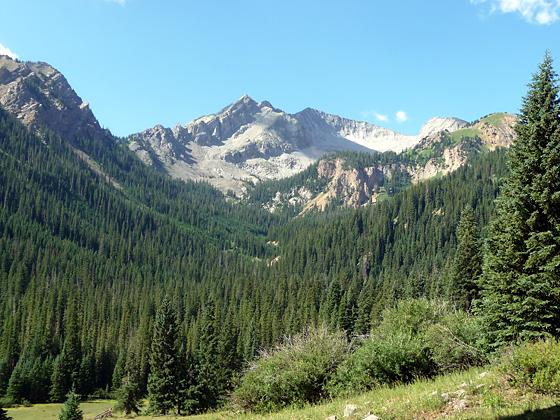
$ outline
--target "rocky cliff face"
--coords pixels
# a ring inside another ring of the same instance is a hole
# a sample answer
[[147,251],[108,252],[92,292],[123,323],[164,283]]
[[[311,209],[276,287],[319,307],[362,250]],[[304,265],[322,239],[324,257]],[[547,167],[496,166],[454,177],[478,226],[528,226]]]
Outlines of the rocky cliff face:
[[27,126],[34,130],[45,127],[61,135],[70,142],[77,137],[89,137],[106,135],[86,103],[75,93],[63,75],[51,66],[45,63],[22,62],[5,56],[0,56],[0,106],[16,117]]
[[304,214],[312,210],[324,211],[331,203],[339,201],[344,207],[357,207],[365,204],[374,203],[378,200],[379,196],[386,193],[384,186],[385,182],[392,179],[394,173],[397,169],[398,164],[390,165],[379,165],[360,168],[347,168],[343,158],[337,158],[333,159],[324,159],[320,160],[317,166],[317,173],[319,178],[328,180],[328,184],[324,191],[307,200],[301,213]]

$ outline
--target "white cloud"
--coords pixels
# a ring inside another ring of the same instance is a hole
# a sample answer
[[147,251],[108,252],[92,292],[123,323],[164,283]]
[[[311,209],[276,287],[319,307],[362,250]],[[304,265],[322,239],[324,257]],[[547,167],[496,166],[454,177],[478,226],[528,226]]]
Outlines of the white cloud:
[[408,120],[408,116],[406,112],[401,110],[395,113],[395,117],[398,122],[405,122]]
[[379,113],[380,112],[374,111],[362,111],[361,114],[363,118],[372,118],[380,122],[387,122],[390,120],[389,119],[388,115]]
[[560,0],[470,0],[471,3],[476,5],[485,4],[489,4],[490,8],[490,13],[498,12],[505,13],[519,13],[527,22],[542,25],[548,25],[553,23],[560,19],[559,13],[560,11]]
[[8,48],[1,44],[0,45],[0,55],[6,55],[12,58],[13,59],[17,59],[18,57],[18,55],[16,54]]
[[388,116],[384,114],[379,114],[381,113],[374,112],[374,117],[379,121],[383,122],[387,122],[388,120]]

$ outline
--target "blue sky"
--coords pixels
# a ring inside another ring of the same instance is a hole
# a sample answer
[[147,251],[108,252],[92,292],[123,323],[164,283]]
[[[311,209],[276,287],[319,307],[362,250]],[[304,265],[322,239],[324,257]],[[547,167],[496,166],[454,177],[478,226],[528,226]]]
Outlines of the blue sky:
[[170,126],[216,111],[246,93],[258,100],[268,100],[275,106],[291,113],[309,106],[355,119],[363,119],[407,133],[414,133],[431,116],[455,116],[470,120],[495,111],[517,111],[530,79],[546,49],[550,49],[560,68],[560,41],[559,0],[285,0],[272,2],[249,0],[0,0],[0,50],[7,48],[24,60],[48,62],[61,70],[81,97],[88,102],[102,124],[118,135],[126,135],[160,123]]

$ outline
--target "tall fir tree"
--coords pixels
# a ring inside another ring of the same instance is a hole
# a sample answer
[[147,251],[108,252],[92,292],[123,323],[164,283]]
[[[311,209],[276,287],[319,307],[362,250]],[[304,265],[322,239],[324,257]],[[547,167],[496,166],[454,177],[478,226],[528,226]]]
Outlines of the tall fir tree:
[[516,129],[517,137],[509,153],[510,172],[497,203],[496,216],[491,225],[485,258],[480,309],[486,323],[490,345],[497,346],[520,339],[532,339],[549,335],[559,336],[560,330],[560,110],[557,79],[550,54],[548,52],[529,86],[529,91],[524,100]]
[[451,301],[458,307],[470,312],[472,301],[477,298],[479,289],[478,284],[479,279],[482,272],[482,256],[478,226],[473,209],[469,206],[463,210],[460,221],[457,227],[457,248],[453,263],[450,279],[450,285],[449,292]]
[[11,420],[11,417],[9,417],[7,412],[4,408],[0,407],[0,420]]
[[217,327],[216,310],[216,306],[212,300],[208,300],[205,304],[201,318],[199,342],[196,356],[197,362],[198,410],[204,411],[208,409],[216,407],[219,403],[221,395],[224,385],[222,381],[224,367],[219,365],[220,356],[219,351],[219,331]]
[[77,305],[74,301],[73,303],[65,314],[64,319],[64,333],[65,335],[63,347],[61,353],[55,360],[51,377],[51,385],[50,392],[51,400],[55,402],[63,401],[68,392],[72,389],[76,389],[80,384],[81,347],[80,343],[77,316]]
[[79,406],[79,400],[77,395],[75,392],[71,391],[68,395],[67,399],[62,408],[59,416],[59,420],[83,420],[83,413]]
[[183,405],[181,399],[183,395],[182,388],[182,378],[179,361],[180,361],[179,330],[177,316],[169,300],[165,297],[156,315],[151,349],[150,370],[148,385],[150,408],[152,412],[165,415],[176,409],[180,409]]

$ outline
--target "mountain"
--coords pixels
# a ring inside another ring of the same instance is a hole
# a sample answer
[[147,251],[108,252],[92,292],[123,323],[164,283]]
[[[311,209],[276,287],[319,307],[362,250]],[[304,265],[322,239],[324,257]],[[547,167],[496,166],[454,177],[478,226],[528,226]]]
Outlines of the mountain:
[[391,150],[400,151],[415,144],[418,140],[416,136],[407,136],[366,122],[354,121],[309,108],[295,114],[289,114],[274,107],[267,101],[258,103],[248,96],[244,96],[218,113],[199,118],[185,125],[178,125],[172,129],[158,126],[130,136],[129,143],[131,149],[147,164],[160,166],[173,176],[183,179],[205,180],[225,192],[231,189],[238,194],[246,191],[246,182],[253,184],[262,180],[283,178],[296,174],[315,162],[326,153],[336,151],[347,151],[366,152]]
[[257,204],[271,212],[287,210],[289,214],[305,214],[314,210],[324,211],[331,206],[356,207],[377,202],[395,194],[406,186],[454,172],[478,154],[509,146],[515,137],[514,126],[516,122],[515,116],[505,113],[498,113],[489,115],[471,123],[453,118],[433,118],[421,130],[421,137],[416,145],[398,154],[393,152],[377,153],[360,153],[348,152],[331,154],[323,157],[301,174],[282,180],[264,182],[254,187],[248,194],[247,201]]
[[[512,118],[502,118],[505,114],[496,114],[494,124],[481,122],[477,125],[457,118],[434,117],[425,123],[418,135],[409,136],[362,121],[355,121],[309,108],[295,114],[290,114],[274,107],[267,101],[257,102],[248,96],[244,96],[218,113],[199,118],[187,124],[168,128],[159,125],[129,137],[129,146],[146,164],[158,167],[179,179],[205,180],[224,192],[232,191],[239,196],[246,196],[250,187],[261,181],[289,178],[301,172],[321,159],[324,155],[335,152],[348,152],[367,153],[391,151],[400,153],[406,151],[420,154],[421,149],[430,149],[433,143],[443,141],[442,132],[446,136],[455,133],[454,139],[468,137],[476,131],[484,145],[508,146],[512,138]],[[443,156],[433,157],[439,159],[444,158],[445,165],[436,160],[405,168],[416,181],[453,170],[464,163],[463,153],[456,148]],[[346,203],[350,205],[364,204],[370,198],[375,201],[375,194],[360,190],[375,188],[375,185],[366,186],[363,182],[357,181],[362,187],[353,187],[345,194],[353,197]],[[315,207],[323,208],[334,198],[341,195],[332,190],[319,199]],[[304,190],[297,202],[308,201],[309,192]],[[332,171],[322,171],[325,177],[331,178],[335,175]],[[371,177],[365,173],[350,175],[355,178]]]
[[[309,108],[295,114],[288,114],[265,101],[258,103],[247,95],[217,113],[199,118],[187,124],[169,128],[159,125],[128,137],[127,146],[149,167],[183,180],[207,181],[224,192],[231,191],[257,202],[270,211],[285,207],[303,213],[339,204],[350,208],[376,202],[399,191],[404,186],[453,171],[465,164],[471,152],[508,146],[514,137],[515,117],[503,113],[493,114],[471,123],[455,118],[434,117],[424,125],[417,136],[408,136],[362,121],[355,121]],[[62,74],[47,63],[22,62],[0,55],[0,106],[37,134],[46,128],[65,139],[79,158],[103,179],[118,188],[123,188],[118,180],[107,172],[107,158],[116,141],[108,130],[102,129],[89,107],[74,91]]]
[[35,131],[40,128],[47,128],[72,142],[78,138],[104,137],[108,138],[110,134],[102,128],[89,107],[88,103],[83,101],[74,91],[62,73],[46,63],[40,62],[23,62],[0,54],[0,106],[16,117],[25,125]]

